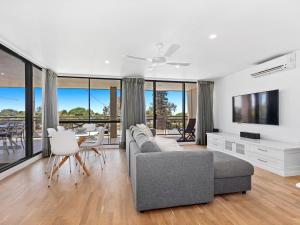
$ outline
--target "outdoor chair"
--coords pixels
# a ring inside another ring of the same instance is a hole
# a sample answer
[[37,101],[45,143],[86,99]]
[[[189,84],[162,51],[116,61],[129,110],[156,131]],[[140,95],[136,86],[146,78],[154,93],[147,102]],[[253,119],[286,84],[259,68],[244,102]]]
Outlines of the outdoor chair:
[[195,141],[195,129],[196,119],[194,118],[190,118],[188,122],[187,126],[184,130],[184,128],[177,127],[178,132],[181,134],[181,139],[180,137],[177,141],[181,142],[186,141]]

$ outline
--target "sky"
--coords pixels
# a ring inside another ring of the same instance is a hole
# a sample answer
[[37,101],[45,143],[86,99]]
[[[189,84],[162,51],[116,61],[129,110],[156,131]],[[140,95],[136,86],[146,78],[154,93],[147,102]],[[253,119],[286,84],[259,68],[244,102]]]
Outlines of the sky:
[[[60,111],[64,109],[68,111],[73,108],[80,107],[88,108],[88,89],[74,89],[58,88],[58,110]],[[13,109],[19,111],[25,111],[25,88],[0,88],[0,110],[5,109]],[[102,113],[104,106],[109,106],[110,90],[102,89],[91,89],[91,111]],[[177,106],[175,113],[180,113],[182,110],[182,91],[168,91],[168,96],[169,102],[175,103]],[[35,108],[41,106],[42,100],[42,92],[41,88],[35,88]],[[146,109],[152,105],[153,101],[152,91],[145,91]],[[120,92],[118,89],[117,96],[120,96]]]
[[[0,110],[5,109],[13,109],[19,111],[25,111],[25,88],[0,88]],[[40,88],[35,88],[35,102],[36,108],[40,106],[41,106],[42,100],[42,89]]]

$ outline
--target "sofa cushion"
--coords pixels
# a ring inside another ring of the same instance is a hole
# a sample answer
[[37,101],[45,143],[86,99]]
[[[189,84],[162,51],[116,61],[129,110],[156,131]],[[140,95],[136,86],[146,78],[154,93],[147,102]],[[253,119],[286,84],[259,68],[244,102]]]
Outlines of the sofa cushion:
[[254,167],[249,163],[245,161],[230,155],[220,152],[215,151],[213,152],[214,158],[214,177],[217,178],[239,177],[240,177],[253,175],[254,171]]
[[148,136],[141,130],[135,130],[133,133],[133,137],[136,142],[142,153],[155,152],[160,152],[160,149],[153,139],[153,138]]
[[185,150],[180,146],[176,140],[168,138],[157,136],[155,136],[154,139],[155,142],[158,146],[162,152],[171,151],[180,151]]

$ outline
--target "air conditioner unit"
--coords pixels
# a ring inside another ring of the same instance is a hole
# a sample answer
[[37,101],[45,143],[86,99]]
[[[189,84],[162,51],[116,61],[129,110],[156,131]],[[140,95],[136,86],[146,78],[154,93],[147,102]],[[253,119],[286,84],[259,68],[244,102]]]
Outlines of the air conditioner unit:
[[296,53],[290,53],[271,60],[257,65],[258,66],[253,67],[253,70],[250,75],[255,78],[267,75],[273,73],[290,69],[292,69],[296,68]]

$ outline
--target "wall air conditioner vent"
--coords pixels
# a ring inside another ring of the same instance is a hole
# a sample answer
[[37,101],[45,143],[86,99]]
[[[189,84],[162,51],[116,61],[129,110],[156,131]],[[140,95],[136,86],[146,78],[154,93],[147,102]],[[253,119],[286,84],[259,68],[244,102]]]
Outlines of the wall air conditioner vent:
[[251,76],[255,78],[282,71],[296,68],[296,53],[292,53],[274,59],[263,63],[258,65],[254,67],[252,73],[250,73]]

